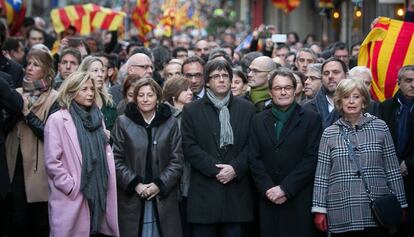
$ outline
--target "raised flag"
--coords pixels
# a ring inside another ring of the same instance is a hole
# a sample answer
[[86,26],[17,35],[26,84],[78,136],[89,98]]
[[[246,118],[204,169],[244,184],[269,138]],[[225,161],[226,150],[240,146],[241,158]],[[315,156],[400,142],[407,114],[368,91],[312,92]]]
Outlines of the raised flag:
[[365,66],[371,69],[373,76],[371,91],[372,97],[380,102],[392,97],[398,90],[397,79],[397,75],[400,68],[405,65],[414,64],[414,23],[410,22],[405,22],[384,17],[381,17],[366,37],[361,46],[358,59],[358,65]]
[[292,11],[300,5],[301,1],[299,0],[272,0],[273,4],[278,8],[282,10],[286,13],[288,13]]
[[139,36],[143,39],[145,39],[146,34],[147,34],[153,30],[154,26],[149,21],[149,4],[148,0],[136,0],[136,5],[131,17],[136,27],[137,27]]
[[123,25],[123,20],[126,15],[123,11],[115,11],[111,9],[102,7],[95,4],[86,4],[84,5],[72,5],[60,8],[53,9],[50,14],[51,14],[52,23],[56,32],[60,33],[66,30],[70,26],[74,26],[80,35],[85,35],[90,34],[91,30],[95,29],[116,30]]
[[21,0],[0,0],[0,5],[3,10],[2,13],[6,18],[6,21],[9,28],[10,35],[15,35],[19,30],[23,23],[24,18],[26,13],[26,5],[25,1]]

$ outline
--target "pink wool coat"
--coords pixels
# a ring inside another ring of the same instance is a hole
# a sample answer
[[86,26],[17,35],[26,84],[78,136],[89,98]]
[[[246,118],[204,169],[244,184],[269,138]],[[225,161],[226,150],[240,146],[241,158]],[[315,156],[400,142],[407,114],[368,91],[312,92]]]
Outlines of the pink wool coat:
[[[46,124],[44,132],[44,147],[46,171],[48,176],[49,196],[49,214],[50,236],[63,237],[89,237],[90,233],[90,214],[87,201],[80,191],[80,185],[82,161],[82,156],[76,128],[69,112],[65,109],[61,109],[50,116]],[[106,150],[109,172],[106,212],[99,232],[111,236],[119,236],[117,210],[116,179],[114,161],[111,147],[107,145]]]

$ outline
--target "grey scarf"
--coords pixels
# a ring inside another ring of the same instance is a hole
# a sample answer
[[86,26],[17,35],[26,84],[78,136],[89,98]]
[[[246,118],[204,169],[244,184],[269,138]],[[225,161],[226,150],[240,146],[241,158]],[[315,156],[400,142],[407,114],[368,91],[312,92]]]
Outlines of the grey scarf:
[[82,155],[82,165],[80,190],[87,199],[90,211],[91,225],[91,233],[97,233],[100,227],[106,207],[106,200],[108,181],[108,169],[106,157],[106,136],[103,130],[102,123],[102,115],[98,107],[94,104],[89,111],[83,110],[74,100],[71,104],[69,111],[77,129],[77,133]]
[[220,148],[224,146],[229,145],[234,143],[233,131],[230,122],[230,114],[227,106],[229,102],[230,98],[231,91],[229,91],[227,95],[221,100],[215,96],[213,92],[209,89],[207,89],[207,93],[206,93],[208,98],[214,105],[219,111],[220,131]]

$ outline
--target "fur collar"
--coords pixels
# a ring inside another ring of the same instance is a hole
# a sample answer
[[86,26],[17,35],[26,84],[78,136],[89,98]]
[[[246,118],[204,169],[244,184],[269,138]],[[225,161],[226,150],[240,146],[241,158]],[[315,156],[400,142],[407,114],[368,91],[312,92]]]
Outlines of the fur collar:
[[136,104],[132,102],[131,102],[126,105],[125,114],[125,115],[135,123],[139,125],[147,128],[148,127],[157,127],[164,123],[166,121],[171,117],[171,112],[170,108],[166,105],[161,103],[157,105],[157,109],[155,117],[151,124],[147,124],[144,119],[141,113],[140,113]]

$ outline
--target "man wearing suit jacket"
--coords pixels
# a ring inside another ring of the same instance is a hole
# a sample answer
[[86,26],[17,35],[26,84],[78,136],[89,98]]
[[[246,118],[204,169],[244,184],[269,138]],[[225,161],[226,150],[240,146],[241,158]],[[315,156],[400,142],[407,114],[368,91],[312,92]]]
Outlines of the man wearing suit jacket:
[[254,106],[244,99],[233,97],[230,90],[232,75],[231,65],[226,61],[219,58],[208,62],[204,68],[203,75],[206,87],[206,93],[204,97],[185,106],[182,115],[182,127],[184,156],[190,163],[192,168],[188,198],[188,221],[193,225],[192,236],[197,237],[241,237],[243,223],[253,221],[252,200],[252,193],[249,185],[247,160],[248,156],[248,149],[247,145],[250,121],[255,111]]

